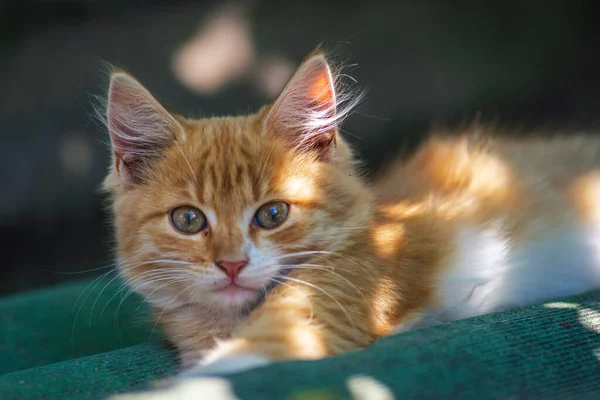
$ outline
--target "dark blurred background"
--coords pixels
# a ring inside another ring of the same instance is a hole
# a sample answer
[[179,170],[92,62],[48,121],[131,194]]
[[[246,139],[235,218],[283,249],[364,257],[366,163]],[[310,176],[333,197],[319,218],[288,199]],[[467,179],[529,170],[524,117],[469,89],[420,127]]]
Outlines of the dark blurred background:
[[349,67],[349,73],[369,92],[361,108],[345,125],[345,131],[366,160],[369,171],[375,171],[398,150],[409,151],[433,123],[450,125],[477,117],[514,126],[561,125],[592,127],[596,122],[600,104],[599,6],[579,1],[363,1],[241,2],[118,0],[0,0],[1,43],[0,50],[0,243],[2,247],[0,295],[55,284],[73,279],[88,279],[100,272],[78,273],[112,263],[110,232],[104,200],[98,189],[110,160],[105,130],[93,117],[95,96],[106,93],[105,61],[126,68],[173,110],[190,115],[205,116],[248,112],[273,99],[303,57],[324,40]]

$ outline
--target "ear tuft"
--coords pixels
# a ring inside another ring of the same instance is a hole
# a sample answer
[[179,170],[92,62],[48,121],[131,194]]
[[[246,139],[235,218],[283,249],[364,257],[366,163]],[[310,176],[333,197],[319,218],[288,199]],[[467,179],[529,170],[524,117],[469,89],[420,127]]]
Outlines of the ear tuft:
[[131,76],[123,72],[118,71],[111,74],[107,110],[107,123],[112,145],[115,161],[115,166],[123,181],[130,183],[140,182],[145,168],[153,159],[159,156],[166,147],[173,143],[182,132],[182,127],[168,111],[164,109],[154,97],[136,80]]
[[318,158],[329,161],[332,157],[335,149],[337,129],[342,121],[360,100],[360,95],[350,101],[350,97],[336,92],[336,85],[335,78],[325,57],[322,53],[316,52],[305,60],[300,66],[272,107],[265,119],[265,129],[268,135],[282,137],[291,148],[295,148],[301,151],[316,151]]

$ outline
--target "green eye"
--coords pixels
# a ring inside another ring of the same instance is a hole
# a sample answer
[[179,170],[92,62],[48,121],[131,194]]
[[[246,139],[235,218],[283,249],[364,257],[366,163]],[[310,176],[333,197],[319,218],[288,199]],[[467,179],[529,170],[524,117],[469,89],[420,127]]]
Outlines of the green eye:
[[207,224],[205,215],[197,208],[189,206],[182,206],[172,210],[170,216],[172,225],[180,232],[186,234],[195,234],[206,228]]
[[283,223],[287,218],[289,211],[289,205],[284,202],[271,202],[273,203],[268,203],[260,207],[256,213],[254,219],[254,223],[259,226],[266,229],[271,229],[275,228]]

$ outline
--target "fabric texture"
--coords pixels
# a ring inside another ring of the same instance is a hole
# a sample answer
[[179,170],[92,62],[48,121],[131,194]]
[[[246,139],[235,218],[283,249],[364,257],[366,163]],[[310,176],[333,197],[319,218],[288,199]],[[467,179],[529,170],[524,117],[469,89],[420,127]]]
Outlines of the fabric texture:
[[[0,374],[105,352],[149,341],[154,322],[147,307],[138,295],[128,295],[114,274],[108,274],[94,280],[25,293],[0,299]],[[160,331],[155,331],[151,336],[159,340],[162,336]]]
[[[409,332],[382,339],[367,349],[317,361],[283,362],[228,377],[229,396],[244,399],[336,399],[362,398],[355,393],[359,387],[371,398],[382,391],[393,394],[397,399],[438,399],[442,398],[481,399],[600,399],[600,290],[535,306],[521,308]],[[120,285],[111,283],[98,298],[95,308],[89,303],[80,314],[72,342],[73,305],[85,285],[64,286],[0,300],[0,366],[4,374],[0,376],[0,399],[99,399],[118,392],[151,388],[150,383],[178,371],[175,353],[155,332],[153,341],[148,341],[153,326],[144,307],[138,309],[141,299],[131,296],[121,303],[116,330],[114,316],[121,296],[100,315],[103,307],[118,292]],[[206,392],[199,386],[197,399],[216,398]]]

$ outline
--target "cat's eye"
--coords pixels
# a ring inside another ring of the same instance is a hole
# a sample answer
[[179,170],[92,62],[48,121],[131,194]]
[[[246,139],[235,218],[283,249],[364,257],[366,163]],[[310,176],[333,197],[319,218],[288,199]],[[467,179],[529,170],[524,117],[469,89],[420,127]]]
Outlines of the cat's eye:
[[272,229],[277,227],[283,223],[287,218],[289,211],[289,205],[284,202],[271,202],[273,203],[268,203],[260,207],[256,213],[254,219],[254,223],[259,226],[266,229]]
[[182,206],[172,210],[170,216],[171,223],[179,232],[186,234],[195,234],[206,228],[207,224],[205,215],[197,208],[189,206]]

